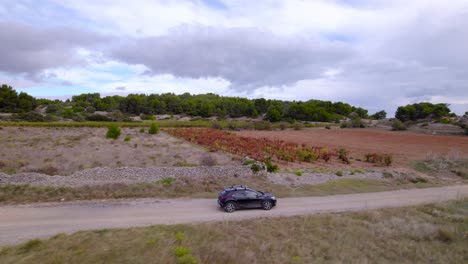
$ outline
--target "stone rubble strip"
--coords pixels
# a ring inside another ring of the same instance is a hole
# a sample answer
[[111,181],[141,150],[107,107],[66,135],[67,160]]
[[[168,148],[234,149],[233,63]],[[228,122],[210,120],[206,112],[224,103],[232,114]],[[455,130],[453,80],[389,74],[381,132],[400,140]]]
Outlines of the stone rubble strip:
[[61,176],[57,175],[53,176],[32,172],[21,173],[10,175],[0,173],[0,185],[14,185],[27,184],[35,186],[73,187],[91,185],[98,185],[114,183],[133,184],[147,182],[155,182],[168,177],[172,178],[185,177],[237,176],[240,177],[252,176],[252,172],[249,166],[236,166],[208,166],[186,167],[148,167],[144,168],[128,167],[117,168],[99,167],[76,172],[69,176]]
[[[132,167],[113,168],[103,167],[99,167],[76,172],[69,176],[61,176],[59,175],[51,176],[34,172],[28,172],[11,175],[0,173],[0,186],[5,185],[21,185],[26,184],[34,186],[71,187],[92,186],[110,184],[131,184],[156,182],[166,178],[194,177],[198,178],[205,177],[230,177],[237,176],[241,178],[250,177],[254,175],[260,175],[264,173],[253,174],[249,166],[235,165],[227,166],[207,166],[185,167],[148,167],[144,168]],[[330,173],[315,173],[305,172],[302,176],[298,176],[292,173],[267,173],[267,179],[274,184],[289,185],[318,184],[326,182],[345,178],[364,179],[382,179],[384,178],[381,172],[369,172],[352,175],[348,173],[340,177]],[[244,184],[240,178],[239,184]]]

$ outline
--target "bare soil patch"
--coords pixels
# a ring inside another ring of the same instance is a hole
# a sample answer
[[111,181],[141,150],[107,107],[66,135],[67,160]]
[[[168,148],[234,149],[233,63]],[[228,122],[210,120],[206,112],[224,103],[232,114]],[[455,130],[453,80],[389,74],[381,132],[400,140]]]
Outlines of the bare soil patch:
[[[468,137],[458,136],[426,135],[403,132],[384,131],[365,129],[305,129],[298,131],[293,130],[275,131],[240,131],[236,133],[243,136],[281,140],[311,146],[324,147],[332,149],[344,148],[350,151],[350,156],[354,158],[352,166],[357,167],[367,167],[372,166],[372,164],[356,161],[356,159],[364,160],[365,153],[381,153],[393,155],[393,166],[400,167],[406,167],[411,160],[424,160],[428,154],[435,154],[445,155],[451,152],[464,157],[468,157]],[[340,166],[335,163],[328,163],[333,166]],[[322,161],[319,165],[326,165]]]
[[[221,153],[209,153],[204,148],[193,145],[183,140],[172,137],[163,132],[156,135],[150,135],[146,132],[142,134],[138,128],[122,128],[121,138],[114,140],[105,138],[107,128],[51,128],[29,127],[4,127],[0,132],[0,171],[11,174],[23,172],[38,172],[53,175],[68,175],[80,170],[104,166],[113,168],[122,167],[176,166],[195,166],[202,165],[206,155],[211,155],[217,165],[226,165],[239,164],[232,157]],[[129,141],[123,141],[127,135],[131,137]]]

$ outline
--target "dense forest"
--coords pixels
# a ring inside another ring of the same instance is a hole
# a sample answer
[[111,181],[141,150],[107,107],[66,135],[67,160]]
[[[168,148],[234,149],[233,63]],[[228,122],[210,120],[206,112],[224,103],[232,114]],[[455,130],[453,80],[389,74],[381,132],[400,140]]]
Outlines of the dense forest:
[[368,118],[381,119],[386,117],[385,111],[380,111],[369,117],[367,110],[341,102],[335,102],[315,100],[310,100],[305,102],[295,101],[286,101],[261,99],[252,99],[220,96],[215,94],[208,94],[192,95],[188,93],[177,95],[172,93],[158,94],[130,94],[126,96],[109,96],[103,97],[98,93],[94,93],[77,95],[66,101],[42,99],[37,99],[23,92],[18,94],[11,86],[2,85],[0,89],[0,112],[21,113],[28,113],[39,107],[44,107],[49,115],[59,115],[66,118],[73,118],[81,115],[90,120],[103,118],[92,114],[96,111],[116,112],[125,115],[183,114],[190,116],[210,117],[214,116],[223,117],[253,117],[263,116],[268,120],[272,122],[283,120],[296,120],[307,121],[336,122],[352,114],[361,118]]

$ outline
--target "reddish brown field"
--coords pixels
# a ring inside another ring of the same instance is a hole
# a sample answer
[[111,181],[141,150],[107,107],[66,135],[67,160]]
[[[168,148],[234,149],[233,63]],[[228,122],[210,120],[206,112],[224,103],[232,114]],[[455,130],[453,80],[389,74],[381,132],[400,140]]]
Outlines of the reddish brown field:
[[363,159],[366,153],[392,154],[394,161],[394,165],[401,166],[406,166],[410,160],[424,160],[428,155],[435,154],[445,155],[449,153],[459,155],[462,157],[468,157],[468,137],[458,136],[427,135],[415,134],[408,132],[402,132],[382,131],[366,129],[334,129],[330,130],[322,129],[306,129],[298,131],[293,130],[277,131],[245,131],[235,132],[240,135],[250,137],[274,139],[282,140],[310,146],[323,147],[331,149],[345,148],[350,151],[350,156],[354,158]]

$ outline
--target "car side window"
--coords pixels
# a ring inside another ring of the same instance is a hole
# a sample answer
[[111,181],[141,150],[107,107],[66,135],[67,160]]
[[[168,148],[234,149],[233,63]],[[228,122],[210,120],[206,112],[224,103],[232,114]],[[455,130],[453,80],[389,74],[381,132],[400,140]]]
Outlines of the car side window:
[[255,198],[257,197],[257,193],[252,191],[246,191],[245,194],[248,198]]
[[236,191],[232,196],[235,198],[240,198],[244,196],[244,192],[242,191]]

